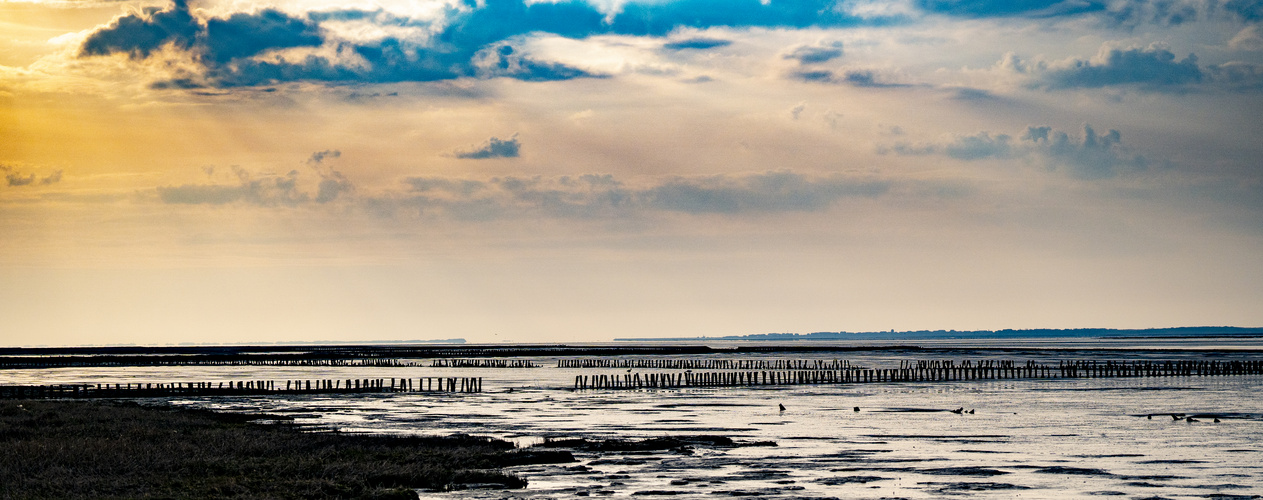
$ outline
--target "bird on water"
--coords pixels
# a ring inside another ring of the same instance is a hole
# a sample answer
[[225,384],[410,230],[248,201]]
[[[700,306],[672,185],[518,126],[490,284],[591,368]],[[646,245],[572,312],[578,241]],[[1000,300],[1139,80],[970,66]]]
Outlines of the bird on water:
[[786,407],[782,404],[778,404],[779,410],[779,411],[784,412],[786,409]]

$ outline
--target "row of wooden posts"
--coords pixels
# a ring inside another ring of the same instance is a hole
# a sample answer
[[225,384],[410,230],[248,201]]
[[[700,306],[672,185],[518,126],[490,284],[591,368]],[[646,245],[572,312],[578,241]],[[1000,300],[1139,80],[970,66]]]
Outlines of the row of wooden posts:
[[558,359],[557,368],[628,368],[651,369],[681,369],[694,370],[698,369],[741,370],[833,370],[852,368],[848,360],[798,359],[721,359],[713,358],[691,359],[617,358],[575,358],[575,359]]
[[511,359],[477,358],[470,359],[462,358],[454,359],[434,359],[431,363],[431,367],[481,368],[535,368],[539,366],[529,360],[523,359]]
[[1263,374],[1263,361],[1093,361],[1063,361],[1054,366],[1035,363],[983,362],[958,365],[905,363],[903,368],[877,369],[853,368],[829,370],[780,370],[701,372],[686,371],[681,373],[665,372],[627,373],[612,375],[576,376],[573,389],[624,389],[792,385],[887,382],[963,381],[968,380],[1043,379],[1125,377],[1252,375]]
[[86,366],[184,366],[188,365],[209,366],[257,366],[328,367],[415,367],[421,365],[414,361],[390,358],[328,358],[249,356],[220,357],[212,356],[162,356],[60,357],[0,357],[0,369],[29,369]]
[[94,398],[139,397],[241,395],[320,394],[419,392],[442,392],[475,393],[482,391],[482,377],[424,377],[415,379],[406,378],[326,380],[288,380],[283,383],[272,381],[253,381],[101,384],[13,385],[0,386],[0,399],[31,398]]

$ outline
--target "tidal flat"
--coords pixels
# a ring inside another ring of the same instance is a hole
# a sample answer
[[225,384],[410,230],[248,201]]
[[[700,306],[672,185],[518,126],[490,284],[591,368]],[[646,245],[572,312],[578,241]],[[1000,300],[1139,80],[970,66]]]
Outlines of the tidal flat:
[[523,477],[500,470],[505,466],[574,460],[568,452],[515,451],[513,443],[488,438],[460,435],[442,437],[386,436],[325,432],[306,432],[288,418],[272,415],[221,413],[154,403],[143,404],[115,401],[0,400],[0,498],[24,499],[257,498],[346,498],[399,499],[417,498],[416,489],[442,490],[469,487],[521,488],[527,484]]
[[[413,487],[422,499],[465,500],[587,497],[707,499],[744,496],[775,499],[878,498],[1094,498],[1098,497],[1192,499],[1259,498],[1263,491],[1263,375],[1149,376],[1064,379],[1021,378],[1001,380],[922,381],[616,390],[575,390],[576,376],[668,374],[669,368],[576,368],[567,356],[521,356],[513,358],[536,368],[397,366],[288,366],[74,367],[11,371],[1,374],[16,383],[137,383],[155,381],[271,380],[418,377],[479,377],[485,383],[478,393],[383,393],[161,398],[144,401],[248,416],[269,415],[306,429],[370,435],[475,435],[512,443],[521,454],[570,454],[574,462],[501,464],[501,472],[527,481],[524,489],[503,487],[452,489],[435,482]],[[957,346],[939,350],[675,355],[681,360],[836,360],[871,368],[888,368],[919,360],[1006,360],[1057,364],[1064,360],[1259,360],[1260,350],[1132,345],[1102,350],[1078,343],[1048,350],[1049,342],[1000,351]],[[640,355],[621,358],[660,360]]]

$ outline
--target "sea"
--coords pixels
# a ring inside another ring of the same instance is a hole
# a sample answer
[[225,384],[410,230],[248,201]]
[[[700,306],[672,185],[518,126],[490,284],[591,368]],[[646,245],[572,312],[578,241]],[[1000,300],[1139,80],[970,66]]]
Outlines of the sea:
[[[558,361],[581,356],[522,356],[532,368],[439,368],[417,359],[419,366],[387,367],[184,366],[55,368],[0,371],[0,384],[118,383],[450,377],[482,377],[483,392],[171,398],[141,402],[283,416],[313,428],[361,433],[444,435],[461,433],[506,439],[525,449],[561,439],[622,440],[706,436],[670,450],[574,451],[576,462],[508,468],[530,482],[526,489],[477,488],[447,492],[420,491],[421,499],[534,499],[582,497],[712,499],[738,496],[777,499],[1047,498],[1212,499],[1263,498],[1263,375],[994,380],[984,381],[847,383],[806,385],[620,390],[574,390],[575,376],[627,374],[624,368],[560,368]],[[869,368],[894,368],[908,362],[1010,360],[1019,364],[1082,360],[1263,360],[1263,338],[1199,339],[1111,339],[935,340],[897,346],[846,342],[846,351],[732,353],[654,356],[658,359],[835,360]],[[721,348],[735,344],[716,341],[705,344]],[[632,369],[642,374],[671,370]]]

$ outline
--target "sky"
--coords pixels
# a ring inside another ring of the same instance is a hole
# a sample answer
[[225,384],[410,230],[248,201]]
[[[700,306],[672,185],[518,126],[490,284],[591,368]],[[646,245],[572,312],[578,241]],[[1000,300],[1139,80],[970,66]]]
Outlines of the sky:
[[1263,0],[105,0],[0,0],[0,346],[464,339],[470,342],[597,342],[616,338],[742,335],[774,332],[1263,326]]

